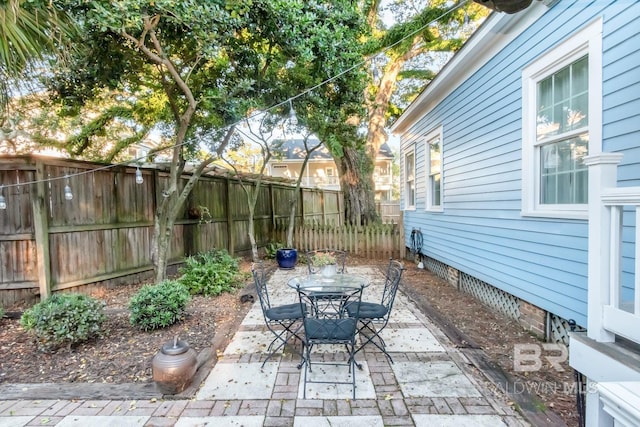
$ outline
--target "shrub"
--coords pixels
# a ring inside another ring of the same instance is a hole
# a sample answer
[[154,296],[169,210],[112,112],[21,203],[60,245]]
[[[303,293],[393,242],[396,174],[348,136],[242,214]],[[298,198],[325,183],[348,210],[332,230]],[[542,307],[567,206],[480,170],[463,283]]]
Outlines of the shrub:
[[63,346],[71,347],[73,345],[83,342],[100,335],[102,324],[105,319],[103,302],[83,294],[57,293],[47,299],[38,303],[23,313],[20,320],[21,325],[28,331],[32,331],[41,350],[46,351],[53,351]]
[[0,307],[0,321],[4,316],[4,308],[2,307]]
[[185,260],[185,264],[180,270],[181,276],[178,280],[188,288],[191,294],[200,294],[208,296],[217,296],[224,292],[230,292],[241,285],[245,279],[239,270],[239,260],[233,257],[225,250],[219,250],[215,249],[210,251],[199,254],[189,257]]
[[265,258],[268,259],[274,259],[276,258],[277,250],[283,248],[284,248],[284,244],[277,242],[273,243],[273,242],[269,243],[265,246]]
[[180,320],[184,317],[185,310],[190,298],[189,292],[185,286],[174,280],[167,280],[155,285],[145,285],[135,294],[131,297],[128,307],[130,311],[130,323],[145,331],[157,329],[169,326]]

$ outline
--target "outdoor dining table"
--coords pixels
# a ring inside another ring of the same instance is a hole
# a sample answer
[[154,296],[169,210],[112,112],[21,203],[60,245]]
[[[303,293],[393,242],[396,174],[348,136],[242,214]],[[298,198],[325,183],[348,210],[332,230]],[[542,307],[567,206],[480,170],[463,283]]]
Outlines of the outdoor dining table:
[[303,290],[329,294],[336,294],[364,286],[365,288],[369,285],[369,281],[366,277],[359,275],[347,273],[343,273],[330,276],[325,276],[321,274],[311,274],[294,277],[288,281],[288,286],[294,289],[298,289],[298,287]]
[[[296,276],[288,281],[288,286],[300,292],[301,291],[313,296],[314,306],[310,308],[314,311],[319,311],[319,304],[325,307],[320,310],[327,314],[333,312],[333,316],[339,318],[348,316],[344,302],[349,299],[348,296],[358,289],[367,287],[370,281],[365,277],[360,275],[344,273],[329,276],[325,276],[321,274],[311,274],[300,276]],[[331,307],[331,310],[327,309],[327,305]]]

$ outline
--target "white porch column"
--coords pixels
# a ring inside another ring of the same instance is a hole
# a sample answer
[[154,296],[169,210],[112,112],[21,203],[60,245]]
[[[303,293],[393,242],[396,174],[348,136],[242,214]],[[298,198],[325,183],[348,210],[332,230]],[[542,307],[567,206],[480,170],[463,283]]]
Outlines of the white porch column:
[[603,408],[601,400],[600,401],[601,396],[597,389],[597,383],[587,379],[587,392],[585,395],[586,402],[585,421],[586,427],[610,427],[614,426],[613,418]]
[[589,221],[588,232],[588,290],[587,333],[589,338],[602,342],[611,342],[615,341],[615,335],[603,329],[603,305],[610,305],[610,250],[611,232],[610,227],[611,211],[603,205],[601,198],[604,189],[617,186],[617,166],[623,157],[621,153],[600,153],[584,157],[584,163],[589,167],[588,214]]

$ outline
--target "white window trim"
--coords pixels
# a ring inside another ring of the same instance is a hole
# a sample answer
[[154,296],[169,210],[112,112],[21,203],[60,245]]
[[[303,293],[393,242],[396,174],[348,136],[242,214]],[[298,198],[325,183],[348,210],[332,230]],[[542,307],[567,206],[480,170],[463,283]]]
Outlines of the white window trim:
[[522,129],[522,216],[531,216],[557,218],[588,219],[588,204],[566,205],[542,205],[538,204],[540,188],[539,169],[536,142],[536,86],[538,82],[580,58],[588,53],[589,91],[589,123],[588,127],[589,141],[589,155],[599,154],[602,150],[602,19],[597,19],[539,58],[523,70],[522,79],[523,124]]
[[[426,135],[425,142],[425,152],[426,164],[425,168],[426,174],[426,199],[425,210],[431,212],[443,212],[444,188],[444,169],[442,159],[443,161],[443,133],[442,126],[437,127],[439,128],[434,129]],[[431,165],[430,146],[429,142],[435,138],[438,138],[440,143],[441,168],[440,175],[440,205],[433,205],[432,200],[430,176],[431,176]]]
[[[404,197],[403,204],[404,210],[409,211],[415,211],[417,202],[417,182],[416,157],[417,157],[415,144],[413,144],[402,152],[402,193]],[[408,198],[406,192],[407,177],[406,176],[406,159],[408,154],[413,154],[413,158],[414,166],[413,164],[414,176],[414,200],[412,200],[412,204],[408,204]]]

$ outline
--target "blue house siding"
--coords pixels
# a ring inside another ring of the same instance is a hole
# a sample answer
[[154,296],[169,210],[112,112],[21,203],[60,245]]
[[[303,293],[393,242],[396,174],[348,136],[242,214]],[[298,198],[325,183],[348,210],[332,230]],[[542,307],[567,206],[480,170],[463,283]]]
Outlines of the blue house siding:
[[[638,185],[640,177],[640,44],[640,3],[608,2],[559,1],[510,43],[411,125],[401,136],[401,149],[416,146],[416,210],[404,211],[405,233],[409,237],[412,229],[420,229],[424,237],[422,253],[566,319],[575,319],[578,324],[586,326],[587,288],[587,222],[583,220],[522,217],[522,71],[527,65],[598,17],[603,18],[603,151],[617,151],[625,154],[618,178],[627,185]],[[442,125],[443,187],[443,212],[425,212],[426,179],[425,134]],[[625,264],[625,275],[630,276],[633,265],[629,258]]]

